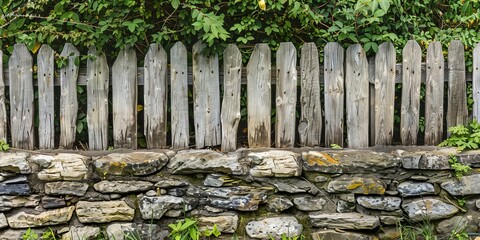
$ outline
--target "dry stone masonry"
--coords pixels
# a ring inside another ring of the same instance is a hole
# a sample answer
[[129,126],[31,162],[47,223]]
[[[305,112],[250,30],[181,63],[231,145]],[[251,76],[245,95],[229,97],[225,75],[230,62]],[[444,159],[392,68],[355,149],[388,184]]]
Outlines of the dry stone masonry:
[[[0,240],[18,240],[29,227],[38,234],[50,227],[65,240],[89,239],[103,231],[111,239],[121,240],[131,231],[147,239],[165,239],[169,233],[168,224],[185,217],[197,218],[200,230],[211,229],[215,224],[225,240],[237,235],[238,239],[281,239],[282,234],[293,236],[303,235],[308,239],[339,240],[354,240],[393,239],[398,236],[397,223],[408,224],[427,220],[435,225],[437,233],[446,235],[460,226],[470,232],[478,232],[480,217],[480,151],[458,152],[454,149],[429,147],[390,147],[357,150],[345,149],[338,150],[305,148],[276,150],[268,149],[241,149],[234,152],[224,153],[208,149],[175,151],[170,150],[87,152],[64,153],[56,152],[0,152]],[[453,153],[460,163],[473,167],[472,173],[457,179],[448,161]]]

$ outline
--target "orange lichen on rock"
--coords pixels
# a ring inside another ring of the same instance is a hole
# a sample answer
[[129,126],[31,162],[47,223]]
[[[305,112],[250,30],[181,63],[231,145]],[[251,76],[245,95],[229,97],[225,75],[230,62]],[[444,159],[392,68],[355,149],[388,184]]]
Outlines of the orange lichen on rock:
[[341,163],[336,159],[325,153],[319,153],[317,154],[308,154],[306,158],[309,165],[323,165],[321,166],[330,165],[337,165]]

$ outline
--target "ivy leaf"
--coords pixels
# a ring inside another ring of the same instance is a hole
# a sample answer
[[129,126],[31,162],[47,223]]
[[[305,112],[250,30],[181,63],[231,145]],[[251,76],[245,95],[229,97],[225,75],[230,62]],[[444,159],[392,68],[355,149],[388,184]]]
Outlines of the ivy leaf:
[[178,8],[180,4],[180,0],[172,0],[171,5],[172,3],[172,7],[175,9],[179,9]]

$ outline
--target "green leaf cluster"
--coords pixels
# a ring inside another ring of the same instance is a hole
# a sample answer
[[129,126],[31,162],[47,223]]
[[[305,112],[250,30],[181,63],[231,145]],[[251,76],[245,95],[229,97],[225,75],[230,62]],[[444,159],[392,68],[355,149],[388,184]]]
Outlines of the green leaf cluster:
[[451,155],[449,161],[449,163],[451,167],[455,172],[455,175],[457,179],[459,179],[472,170],[472,168],[470,166],[462,164],[463,163],[458,162],[457,158],[453,155]]
[[466,149],[478,149],[480,145],[480,125],[475,118],[474,120],[470,121],[467,126],[461,125],[454,126],[449,128],[448,131],[450,135],[447,139],[442,142],[439,146],[444,147],[444,146],[457,147],[458,150],[462,151]]
[[3,139],[0,139],[0,151],[8,151],[10,148],[9,144]]

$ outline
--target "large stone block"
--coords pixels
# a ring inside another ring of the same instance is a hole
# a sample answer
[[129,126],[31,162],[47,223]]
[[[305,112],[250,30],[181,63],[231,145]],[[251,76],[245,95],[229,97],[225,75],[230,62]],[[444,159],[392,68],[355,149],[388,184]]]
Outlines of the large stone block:
[[225,213],[215,216],[202,216],[198,218],[198,223],[200,231],[211,230],[212,230],[214,225],[216,225],[218,230],[219,231],[223,233],[235,233],[238,227],[238,223],[239,219],[238,215],[233,213]]
[[272,217],[256,221],[252,221],[247,224],[245,228],[248,236],[252,238],[261,239],[281,239],[283,233],[288,237],[293,237],[301,235],[303,230],[303,226],[298,221],[295,217]]
[[327,228],[345,229],[358,230],[369,230],[374,229],[380,225],[380,221],[378,217],[356,213],[325,213],[313,212],[309,214],[310,221],[314,227]]
[[302,172],[302,167],[301,163],[300,154],[289,151],[279,150],[269,150],[271,151],[257,152],[249,152],[245,158],[246,161],[251,163],[251,167],[248,173],[253,177],[287,177],[300,176]]
[[153,183],[145,181],[109,181],[105,180],[94,184],[94,189],[99,192],[104,193],[123,193],[140,192],[149,190],[153,188]]
[[113,153],[102,157],[94,161],[94,165],[97,172],[101,175],[109,174],[110,175],[128,175],[141,176],[145,175],[152,174],[159,171],[167,164],[169,160],[169,156],[175,153],[172,151],[166,151],[164,152],[143,152],[121,153]]
[[11,196],[1,195],[0,198],[0,212],[8,211],[14,208],[25,207],[35,207],[39,204],[40,200],[40,196],[38,195],[22,196]]
[[442,183],[441,186],[444,189],[452,195],[457,196],[471,195],[476,194],[480,194],[480,174],[474,174],[476,175],[464,176],[460,179],[459,180],[455,179],[448,180]]
[[76,205],[76,214],[78,218],[81,223],[105,223],[115,221],[129,221],[133,220],[135,210],[129,206],[123,201],[101,201],[97,202],[79,201]]
[[185,206],[187,210],[191,210],[192,206],[187,206],[186,207],[187,203],[184,198],[166,195],[162,196],[154,197],[143,197],[139,199],[139,208],[143,219],[148,220],[153,219],[157,220],[162,218],[164,214],[171,210],[183,210]]
[[79,227],[72,226],[68,232],[62,235],[62,236],[61,240],[77,240],[94,239],[98,239],[96,238],[100,233],[100,228],[98,227],[89,226]]
[[49,195],[65,195],[80,196],[84,196],[88,188],[88,184],[79,182],[68,182],[61,181],[57,182],[49,182],[45,184],[45,193]]
[[0,152],[0,172],[9,173],[13,173],[28,174],[32,172],[32,170],[27,160],[29,154],[24,152],[9,153],[5,152]]
[[47,226],[63,224],[69,222],[75,209],[74,205],[69,207],[45,211],[39,214],[31,214],[24,212],[19,212],[13,215],[7,217],[8,223],[11,228],[29,228]]
[[185,150],[177,153],[170,161],[166,167],[174,174],[183,174],[206,173],[223,173],[237,175],[245,175],[248,170],[248,164],[239,162],[239,157],[240,153],[235,152],[226,154],[221,153],[211,150]]
[[458,209],[453,205],[449,204],[437,199],[431,198],[425,198],[419,199],[414,200],[406,201],[402,204],[402,207],[405,212],[410,220],[416,221],[431,220],[436,220],[450,217],[457,213]]
[[190,187],[187,192],[187,195],[198,198],[205,198],[207,205],[218,208],[229,209],[243,211],[254,211],[258,209],[258,205],[266,200],[267,196],[267,191],[251,187],[243,186],[239,186],[235,187],[225,187],[221,188],[205,187]]
[[313,232],[311,235],[311,239],[316,240],[379,240],[375,236],[364,234],[352,232],[343,231],[329,230],[320,230],[322,231]]
[[384,195],[386,188],[386,184],[379,179],[369,178],[354,177],[352,178],[342,178],[333,180],[329,182],[327,189],[328,192],[333,193],[355,193],[367,195],[373,194],[376,195]]
[[408,181],[407,181],[400,183],[397,187],[397,191],[399,192],[402,197],[418,196],[427,195],[432,195],[436,194],[437,190],[436,192],[434,185],[432,183],[424,182]]
[[360,196],[356,199],[358,204],[366,208],[378,210],[388,211],[392,211],[399,210],[402,201],[401,198],[397,197],[387,196]]
[[30,157],[30,161],[34,162],[40,166],[40,170],[37,175],[40,180],[49,181],[59,181],[63,180],[68,181],[75,181],[82,180],[86,179],[86,175],[88,171],[87,162],[91,157],[84,156],[77,154],[72,154],[62,153],[54,156],[48,155],[34,155]]

